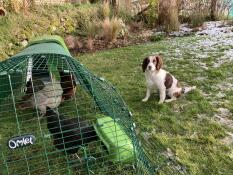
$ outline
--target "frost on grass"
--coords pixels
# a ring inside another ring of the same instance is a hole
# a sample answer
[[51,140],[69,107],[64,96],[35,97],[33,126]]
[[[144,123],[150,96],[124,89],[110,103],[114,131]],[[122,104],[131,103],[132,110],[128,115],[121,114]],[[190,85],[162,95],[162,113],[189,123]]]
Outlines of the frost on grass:
[[214,117],[216,121],[222,125],[230,128],[233,129],[233,121],[229,119],[233,114],[230,112],[231,111],[225,108],[219,108],[218,111],[218,113],[214,115],[216,116]]
[[223,52],[224,54],[224,55],[216,59],[216,62],[213,63],[213,67],[216,68],[220,67],[222,64],[227,63],[231,63],[233,60],[233,49],[228,49],[230,50],[227,50]]
[[233,144],[233,133],[229,132],[227,132],[227,136],[220,141],[225,145],[229,145]]
[[233,88],[233,84],[227,81],[226,82],[222,82],[216,85],[217,88],[222,91],[231,91]]
[[[233,121],[229,119],[233,114],[228,109],[224,108],[220,108],[219,107],[217,115],[216,113],[213,119],[223,126],[226,127],[230,128],[232,131],[233,127]],[[222,139],[221,138],[221,143],[223,143],[225,145],[231,145],[233,142],[233,133],[231,132],[227,132],[227,136]]]
[[[162,54],[169,59],[183,59],[184,56],[189,56],[190,59],[195,58],[199,59],[197,63],[202,64],[203,69],[208,69],[204,64],[206,59],[211,59],[212,68],[216,68],[220,67],[223,63],[229,63],[233,62],[233,26],[226,25],[222,22],[216,21],[218,22],[206,22],[205,25],[204,30],[197,32],[193,37],[189,37],[177,38],[169,40],[164,41],[164,45],[168,46],[168,50],[164,51]],[[182,25],[180,29],[180,34],[174,34],[178,36],[184,36],[181,34],[186,33],[192,31],[186,25]]]
[[216,97],[220,99],[226,97],[226,95],[222,92],[218,92],[216,95]]
[[216,21],[214,22],[205,22],[204,25],[204,30],[197,32],[196,35],[208,35],[213,37],[225,34],[231,32],[233,28],[232,26],[225,25],[223,21]]

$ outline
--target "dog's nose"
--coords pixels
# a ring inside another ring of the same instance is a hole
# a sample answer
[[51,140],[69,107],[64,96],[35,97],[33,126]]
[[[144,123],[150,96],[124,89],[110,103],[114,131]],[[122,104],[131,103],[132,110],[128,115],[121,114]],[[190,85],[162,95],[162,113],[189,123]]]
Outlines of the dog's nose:
[[151,70],[153,68],[150,66],[148,66],[148,69]]

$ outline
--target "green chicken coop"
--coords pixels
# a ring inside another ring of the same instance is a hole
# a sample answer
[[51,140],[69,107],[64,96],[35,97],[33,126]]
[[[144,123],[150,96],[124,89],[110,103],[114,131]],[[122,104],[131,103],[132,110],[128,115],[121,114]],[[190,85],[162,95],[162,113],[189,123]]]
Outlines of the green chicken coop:
[[132,120],[132,116],[125,103],[114,87],[104,79],[96,76],[87,69],[77,60],[71,56],[62,38],[55,36],[45,36],[30,42],[26,48],[19,53],[0,63],[0,174],[7,175],[62,174],[97,174],[101,175],[108,174],[152,174],[157,174],[158,168],[150,160],[145,153],[137,138],[135,131],[135,125]]

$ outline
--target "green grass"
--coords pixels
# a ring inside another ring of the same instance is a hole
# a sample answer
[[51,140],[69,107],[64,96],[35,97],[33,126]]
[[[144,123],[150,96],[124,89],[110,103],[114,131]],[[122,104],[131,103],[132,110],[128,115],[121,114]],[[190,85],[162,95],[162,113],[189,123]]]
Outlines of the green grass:
[[[232,76],[232,64],[224,64],[218,68],[211,68],[204,70],[192,61],[193,57],[188,52],[184,54],[180,60],[174,60],[166,56],[166,52],[175,50],[168,43],[168,41],[163,42],[153,43],[123,48],[83,55],[77,58],[82,63],[99,76],[103,77],[115,85],[126,102],[133,114],[134,121],[136,122],[139,135],[144,147],[148,152],[151,158],[156,162],[156,155],[162,153],[165,149],[169,148],[173,151],[177,158],[188,170],[192,174],[199,175],[214,174],[212,175],[223,174],[232,174],[233,170],[232,166],[233,160],[228,155],[233,149],[226,145],[222,144],[220,140],[226,136],[226,131],[232,130],[227,127],[221,125],[213,120],[218,106],[212,104],[216,99],[211,94],[217,93],[216,84],[220,83]],[[141,69],[141,64],[144,57],[155,52],[163,52],[166,69],[176,76],[180,80],[182,84],[189,85],[196,85],[197,89],[176,101],[168,104],[158,104],[158,94],[153,95],[146,104],[141,101],[146,92],[144,75]],[[187,39],[172,39],[180,42],[195,41],[194,37]],[[216,55],[205,61],[210,64],[218,56]],[[232,99],[232,90],[227,92],[226,99]],[[232,103],[228,104],[224,105],[232,110]],[[210,94],[207,99],[203,94],[203,92]],[[205,81],[197,79],[199,77],[205,77]]]

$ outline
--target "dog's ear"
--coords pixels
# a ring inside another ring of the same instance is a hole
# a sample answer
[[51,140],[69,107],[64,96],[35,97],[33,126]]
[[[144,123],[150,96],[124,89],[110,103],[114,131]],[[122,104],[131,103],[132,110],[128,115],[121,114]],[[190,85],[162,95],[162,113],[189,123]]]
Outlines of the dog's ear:
[[144,73],[146,69],[148,64],[149,64],[149,58],[147,56],[146,59],[145,57],[143,61],[142,68],[142,69]]
[[155,56],[156,58],[156,70],[157,70],[161,69],[163,65],[163,61],[161,56]]

